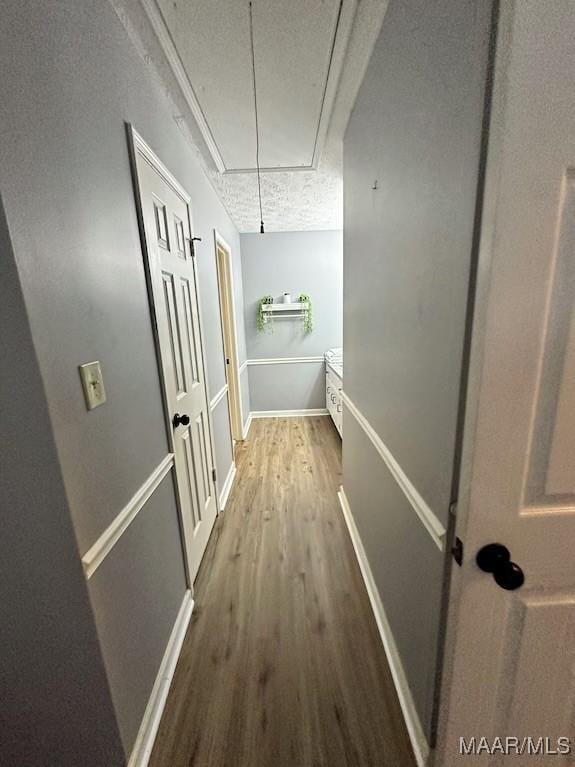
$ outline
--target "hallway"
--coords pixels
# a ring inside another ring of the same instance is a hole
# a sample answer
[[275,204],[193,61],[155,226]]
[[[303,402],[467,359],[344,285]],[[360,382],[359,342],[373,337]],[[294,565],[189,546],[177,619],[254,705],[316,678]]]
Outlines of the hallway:
[[325,417],[254,419],[248,438],[238,454],[238,475],[225,513],[218,518],[195,585],[195,609],[175,673],[149,767],[344,767],[410,767],[414,761],[389,669],[336,494],[341,480],[341,442],[330,419]]

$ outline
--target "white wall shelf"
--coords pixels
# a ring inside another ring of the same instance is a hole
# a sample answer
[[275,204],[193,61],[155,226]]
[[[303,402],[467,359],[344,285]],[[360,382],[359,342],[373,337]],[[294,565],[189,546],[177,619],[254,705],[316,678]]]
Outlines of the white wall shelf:
[[297,302],[292,303],[280,303],[264,304],[261,309],[265,312],[288,312],[293,313],[297,312],[301,313],[307,310],[309,306],[307,302],[303,303]]

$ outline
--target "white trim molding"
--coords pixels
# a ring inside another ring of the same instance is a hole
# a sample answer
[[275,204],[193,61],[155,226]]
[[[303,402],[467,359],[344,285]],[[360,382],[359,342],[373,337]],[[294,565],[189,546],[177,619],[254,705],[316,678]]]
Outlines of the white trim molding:
[[152,149],[133,127],[129,122],[127,125],[128,132],[131,136],[135,152],[139,152],[145,159],[163,179],[184,202],[188,207],[191,201],[191,197],[171,173],[159,160]]
[[239,370],[239,374],[241,375],[247,368],[248,364],[248,360],[247,359],[240,365]]
[[213,411],[219,403],[225,396],[228,391],[228,386],[226,383],[220,390],[212,399],[209,404],[210,411]]
[[224,510],[230,493],[232,488],[236,473],[236,465],[233,461],[229,470],[225,480],[222,486],[219,496],[219,503],[220,511]]
[[338,495],[343,514],[363,578],[390,669],[407,729],[418,766],[425,767],[429,754],[429,747],[415,705],[399,653],[397,648],[369,562],[343,487],[341,487]]
[[216,167],[219,173],[224,173],[226,169],[224,162],[204,114],[173,41],[162,14],[155,0],[142,0],[142,5],[154,30],[171,69],[181,89],[185,99],[192,113]]
[[169,690],[194,606],[191,590],[187,590],[185,594],[174,625],[151,692],[127,767],[147,767],[152,751]]
[[389,449],[365,417],[343,390],[341,394],[342,400],[347,409],[361,427],[370,440],[416,513],[434,542],[441,551],[445,549],[446,530],[434,513],[409,479]]
[[316,409],[288,410],[253,411],[250,414],[250,419],[288,417],[324,416],[329,414],[328,408],[318,408]]
[[251,426],[252,420],[252,413],[250,412],[247,419],[246,420],[245,425],[244,423],[243,434],[244,440],[246,440]]
[[112,522],[83,556],[82,561],[86,578],[89,579],[95,572],[128,527],[174,465],[174,454],[170,453],[164,458],[131,499],[115,518]]
[[322,363],[325,361],[323,356],[309,356],[307,357],[295,357],[273,358],[259,358],[246,360],[249,366],[260,365],[290,364],[305,363]]
[[[338,91],[338,85],[343,67],[359,0],[342,0],[340,11],[335,20],[329,55],[329,63],[322,85],[319,114],[314,139],[313,154],[310,165],[287,167],[262,167],[261,172],[281,172],[317,170],[322,153],[329,124]],[[222,174],[249,173],[256,171],[255,167],[241,168],[227,168],[223,157],[192,84],[188,73],[181,59],[163,14],[155,0],[142,0],[142,4],[174,76],[193,115],[218,172]]]

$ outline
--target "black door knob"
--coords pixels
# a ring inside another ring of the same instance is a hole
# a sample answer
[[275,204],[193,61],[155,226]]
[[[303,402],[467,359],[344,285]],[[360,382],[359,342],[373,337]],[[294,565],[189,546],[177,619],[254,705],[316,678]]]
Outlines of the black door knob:
[[511,561],[511,556],[509,551],[504,545],[497,543],[492,543],[481,548],[477,554],[476,558],[476,562],[479,568],[484,571],[492,574],[497,584],[502,588],[508,590],[514,590],[520,588],[523,584],[525,579],[522,569],[515,563]]
[[186,426],[190,424],[190,419],[188,415],[184,414],[181,415],[177,413],[173,417],[172,421],[174,429],[180,425],[180,424]]

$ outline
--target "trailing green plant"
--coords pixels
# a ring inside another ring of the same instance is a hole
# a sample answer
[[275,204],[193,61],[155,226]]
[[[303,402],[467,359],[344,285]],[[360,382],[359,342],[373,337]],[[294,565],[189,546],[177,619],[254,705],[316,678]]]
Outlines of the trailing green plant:
[[304,317],[303,318],[303,328],[305,333],[311,333],[313,330],[313,310],[311,300],[309,295],[302,293],[299,297],[298,301],[304,305],[303,310]]
[[256,322],[258,332],[265,332],[267,327],[271,333],[273,331],[273,319],[272,312],[264,312],[264,306],[266,305],[273,304],[273,297],[270,295],[266,295],[260,299]]

